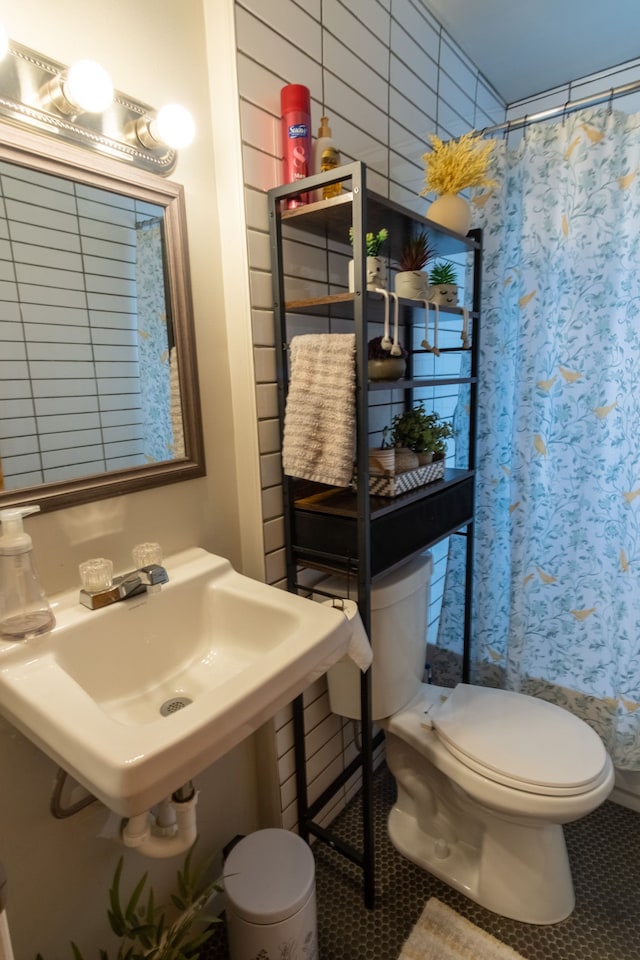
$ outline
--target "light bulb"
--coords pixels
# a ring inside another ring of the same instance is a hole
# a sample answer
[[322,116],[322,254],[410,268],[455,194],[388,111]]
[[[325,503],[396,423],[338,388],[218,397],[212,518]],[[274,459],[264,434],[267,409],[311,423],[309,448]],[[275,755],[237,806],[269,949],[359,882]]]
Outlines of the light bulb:
[[112,102],[114,93],[112,82],[107,72],[96,62],[88,60],[81,60],[71,66],[63,83],[63,92],[66,99],[78,110],[89,113],[100,113],[107,109]]
[[190,113],[183,107],[177,104],[169,104],[162,107],[158,112],[155,122],[158,139],[173,149],[179,149],[189,146],[193,140],[195,133],[195,123]]

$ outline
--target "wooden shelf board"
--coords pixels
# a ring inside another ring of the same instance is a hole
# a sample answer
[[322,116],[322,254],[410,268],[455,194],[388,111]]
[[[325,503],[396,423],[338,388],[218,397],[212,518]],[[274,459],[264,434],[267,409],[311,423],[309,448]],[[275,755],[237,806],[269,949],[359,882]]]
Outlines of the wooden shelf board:
[[[389,199],[367,189],[367,230],[375,232],[385,226],[389,231],[389,247],[391,259],[397,259],[401,248],[409,233],[412,222],[436,235],[438,239],[437,247],[439,256],[448,256],[474,250],[479,244],[471,237],[463,237],[450,231],[407,209]],[[352,223],[352,207],[353,195],[350,190],[336,197],[314,202],[289,210],[282,210],[280,214],[283,226],[291,226],[339,242],[348,243],[348,230]],[[304,192],[304,181],[300,181],[295,188],[296,192]]]
[[[353,303],[355,298],[353,292],[343,292],[335,294],[329,294],[317,297],[289,300],[285,302],[285,311],[290,312],[303,311],[308,310],[312,311],[314,307]],[[440,306],[440,314],[462,316],[462,307],[456,307]],[[398,298],[400,306],[417,306],[422,307],[423,301],[418,301],[407,298]],[[384,300],[383,295],[367,290],[367,296],[372,300],[377,301],[382,304]],[[469,310],[469,317],[473,319],[477,318],[477,313]]]
[[[446,470],[444,478],[393,498],[377,496],[370,496],[371,520],[384,515],[416,501],[424,499],[473,476],[472,471],[451,468]],[[295,499],[295,509],[351,518],[357,518],[357,494],[349,488],[330,488]]]

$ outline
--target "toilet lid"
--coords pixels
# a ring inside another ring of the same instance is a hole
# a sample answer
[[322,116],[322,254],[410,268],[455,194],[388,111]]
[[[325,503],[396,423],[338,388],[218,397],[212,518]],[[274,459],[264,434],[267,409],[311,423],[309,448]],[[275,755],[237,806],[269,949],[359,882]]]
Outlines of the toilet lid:
[[512,691],[459,684],[432,717],[434,726],[441,740],[461,761],[494,781],[534,793],[559,795],[578,794],[590,790],[602,775],[606,764],[606,752],[600,739],[586,723],[562,708],[542,700]]

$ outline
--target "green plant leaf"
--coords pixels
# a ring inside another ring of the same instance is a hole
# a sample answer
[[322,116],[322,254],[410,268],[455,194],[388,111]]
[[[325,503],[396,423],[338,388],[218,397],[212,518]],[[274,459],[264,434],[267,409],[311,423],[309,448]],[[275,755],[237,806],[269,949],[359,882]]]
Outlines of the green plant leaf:
[[128,924],[131,925],[136,921],[137,917],[136,910],[138,902],[146,884],[148,876],[146,871],[136,886],[130,898],[126,909],[125,918]]
[[[194,861],[193,845],[185,859],[182,869],[177,871],[176,880],[181,895],[171,894],[171,900],[183,913],[168,927],[163,908],[156,905],[153,888],[149,886],[146,904],[139,906],[148,877],[147,871],[138,881],[128,901],[124,913],[121,903],[121,885],[125,858],[119,857],[109,891],[109,903],[107,915],[111,929],[120,939],[116,960],[198,960],[200,949],[213,935],[210,924],[220,919],[208,916],[204,911],[214,892],[222,889],[215,882],[205,882],[212,858],[199,862]],[[74,960],[83,960],[83,956],[75,943],[71,942]],[[210,925],[203,930],[193,931],[195,921]],[[109,960],[108,952],[102,948],[99,952],[99,960]],[[45,960],[39,953],[35,960]]]
[[178,890],[180,895],[184,900],[188,902],[189,896],[188,887],[185,880],[184,874],[182,871],[178,871],[177,876]]
[[118,936],[122,936],[125,929],[125,919],[122,913],[120,902],[119,886],[123,868],[124,859],[121,855],[117,865],[109,892],[110,909],[107,915],[112,930]]
[[147,943],[142,945],[154,945],[156,928],[155,924],[140,924],[129,928],[126,935],[128,939],[134,940],[147,941]]
[[457,275],[454,265],[446,261],[436,264],[433,268],[430,275],[430,283],[435,286],[448,285],[453,285],[457,284]]
[[159,918],[157,922],[155,938],[157,943],[161,943],[164,934],[165,926],[165,918],[164,913],[160,912]]
[[155,905],[155,898],[153,889],[151,886],[149,893],[147,904],[146,916],[148,921],[151,922],[152,919],[155,919],[157,911]]
[[451,424],[445,421],[439,422],[439,415],[435,412],[427,413],[424,407],[424,401],[420,401],[416,406],[395,416],[391,425],[391,434],[394,447],[405,447],[418,453],[429,452],[441,454],[446,450],[445,440],[453,435]]
[[201,935],[197,936],[190,942],[189,947],[190,951],[196,950],[201,946],[208,942],[212,935],[213,931],[206,929]]

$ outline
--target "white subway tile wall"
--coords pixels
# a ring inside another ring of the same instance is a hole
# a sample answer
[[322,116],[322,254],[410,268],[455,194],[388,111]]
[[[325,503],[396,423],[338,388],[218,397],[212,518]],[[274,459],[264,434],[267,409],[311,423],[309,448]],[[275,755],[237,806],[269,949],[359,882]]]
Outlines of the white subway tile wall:
[[0,164],[0,456],[6,490],[146,463],[140,392],[136,293],[136,222],[141,218],[160,214],[160,208],[4,162]]
[[[316,0],[304,3],[293,0],[236,0],[237,55],[252,305],[252,320],[260,444],[267,579],[284,586],[284,529],[280,519],[282,504],[274,356],[274,337],[266,191],[281,181],[280,89],[288,83],[304,83],[311,91],[312,134],[316,134],[321,116],[327,114],[343,161],[362,160],[367,164],[369,188],[422,213],[428,203],[420,196],[424,175],[422,159],[431,132],[445,138],[503,121],[506,106],[419,0]],[[355,754],[354,723],[331,715],[324,678],[305,693],[309,794],[312,801]],[[286,279],[286,298],[305,297],[326,292],[327,267],[331,291],[346,288],[348,247],[329,252],[302,233],[284,249],[290,271]],[[297,826],[291,714],[289,708],[280,711],[275,720],[284,827]],[[385,391],[377,395],[370,423],[374,435],[401,405],[401,395]],[[360,778],[356,774],[325,810],[320,821],[328,824],[358,788]],[[439,609],[447,544],[435,548],[434,598]],[[296,317],[293,333],[315,332],[318,321]],[[456,398],[442,397],[440,415],[449,416]],[[350,323],[332,321],[332,332],[348,332]]]

